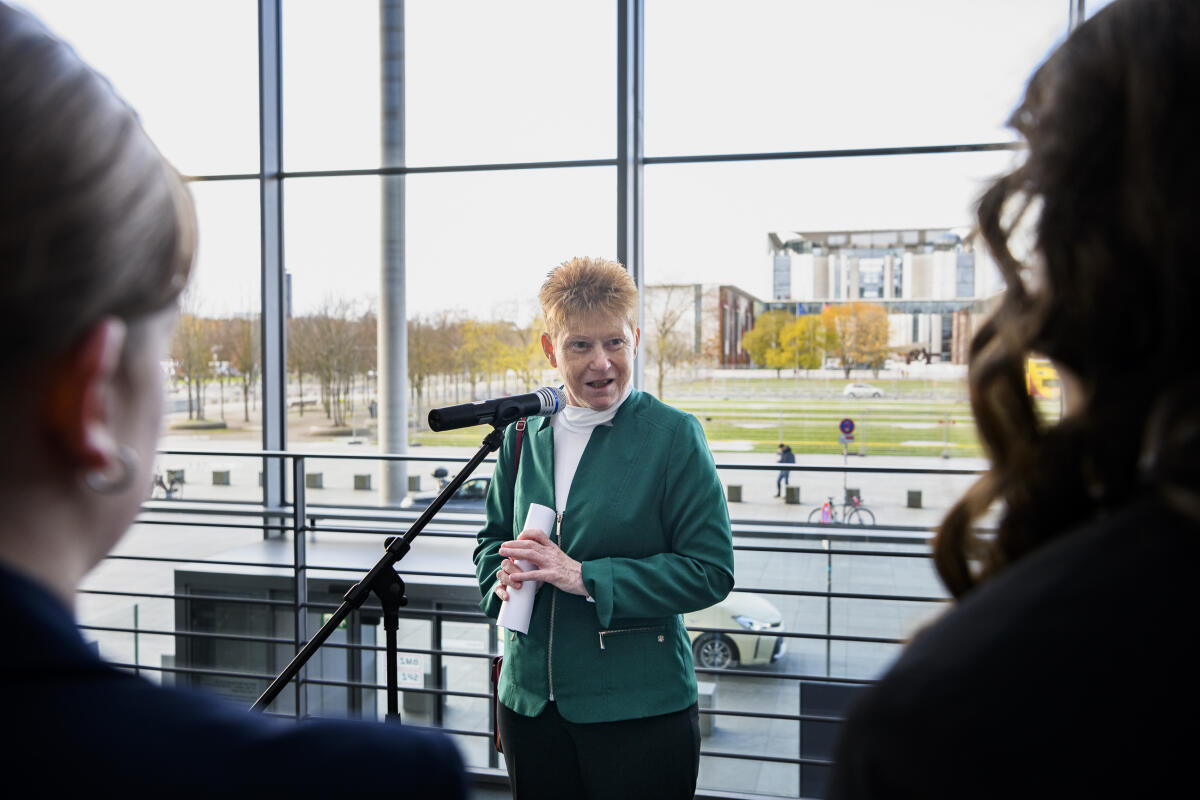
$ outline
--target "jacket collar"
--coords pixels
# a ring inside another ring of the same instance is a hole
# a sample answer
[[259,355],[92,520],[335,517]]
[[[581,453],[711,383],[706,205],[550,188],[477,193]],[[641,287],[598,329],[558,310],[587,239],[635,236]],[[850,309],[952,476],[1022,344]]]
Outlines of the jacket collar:
[[[641,403],[644,396],[642,392],[634,388],[622,404],[611,421],[603,424],[604,427],[612,427],[621,423],[633,413],[633,407]],[[536,435],[551,428],[551,417],[541,417],[540,421],[534,431]]]

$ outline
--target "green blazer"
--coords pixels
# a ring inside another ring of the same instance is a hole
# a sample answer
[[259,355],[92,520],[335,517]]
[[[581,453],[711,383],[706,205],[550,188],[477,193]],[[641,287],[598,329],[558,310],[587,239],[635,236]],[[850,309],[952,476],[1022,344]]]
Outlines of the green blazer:
[[[557,531],[547,532],[569,556],[581,562],[583,583],[594,602],[546,584],[537,592],[528,635],[505,633],[505,659],[498,690],[500,701],[519,714],[536,717],[551,699],[571,722],[598,722],[647,717],[682,710],[697,701],[697,690],[690,642],[680,614],[711,606],[726,597],[734,585],[732,541],[727,507],[709,448],[697,420],[635,389],[609,424],[596,427],[579,462],[564,512],[558,516]],[[499,545],[518,536],[531,502],[555,508],[553,430],[548,418],[533,418],[524,435],[518,473],[514,478],[515,425],[506,432],[487,499],[487,522],[479,534],[474,560],[483,598],[480,608],[494,618],[502,605],[493,592],[500,563]]]

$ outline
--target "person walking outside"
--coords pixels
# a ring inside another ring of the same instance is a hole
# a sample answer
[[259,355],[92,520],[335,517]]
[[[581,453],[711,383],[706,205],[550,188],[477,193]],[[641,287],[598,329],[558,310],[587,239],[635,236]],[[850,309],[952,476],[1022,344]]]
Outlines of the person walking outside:
[[[795,463],[795,457],[791,447],[781,442],[778,447],[778,456],[777,463],[786,464],[791,464]],[[782,487],[789,484],[789,478],[790,470],[785,469],[781,469],[778,474],[777,479],[777,488],[776,497],[781,497]]]

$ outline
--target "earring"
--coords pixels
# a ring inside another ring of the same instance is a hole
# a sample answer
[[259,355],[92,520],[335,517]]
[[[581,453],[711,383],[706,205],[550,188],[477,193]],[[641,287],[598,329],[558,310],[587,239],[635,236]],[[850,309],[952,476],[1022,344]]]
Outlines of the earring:
[[115,469],[105,470],[90,470],[84,474],[83,479],[88,488],[99,494],[116,494],[122,492],[130,486],[134,479],[139,462],[137,453],[127,445],[120,444],[116,456],[117,463]]

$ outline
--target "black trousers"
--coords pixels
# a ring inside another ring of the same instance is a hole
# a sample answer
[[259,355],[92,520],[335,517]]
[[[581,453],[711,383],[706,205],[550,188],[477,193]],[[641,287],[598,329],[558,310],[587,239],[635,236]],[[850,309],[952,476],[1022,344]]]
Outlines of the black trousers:
[[694,796],[699,766],[700,737],[697,705],[665,715],[637,719],[597,723],[572,723],[563,718],[552,701],[538,717],[527,717],[498,704],[498,724],[514,800],[633,800],[640,798],[689,800]]

